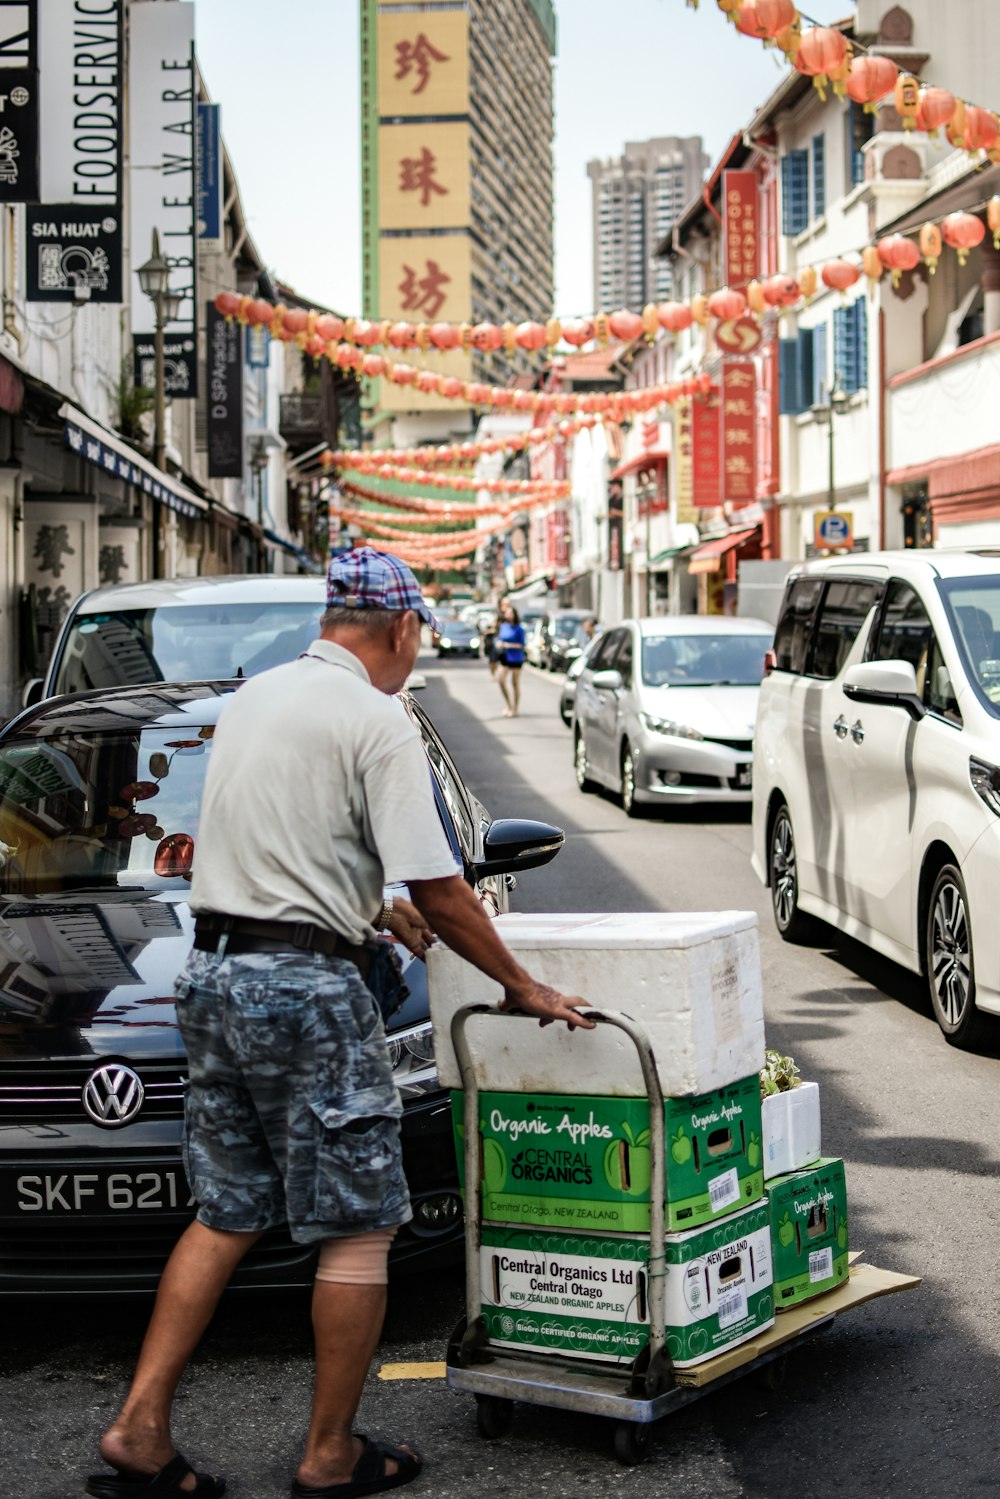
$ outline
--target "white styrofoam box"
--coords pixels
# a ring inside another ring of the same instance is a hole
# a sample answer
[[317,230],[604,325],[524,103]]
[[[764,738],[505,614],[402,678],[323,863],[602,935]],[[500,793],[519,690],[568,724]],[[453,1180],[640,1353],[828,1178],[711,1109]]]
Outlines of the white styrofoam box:
[[799,1170],[816,1162],[821,1157],[821,1115],[818,1083],[804,1082],[799,1086],[762,1099],[762,1122],[764,1173],[765,1181]]
[[[744,912],[511,915],[497,917],[494,929],[533,978],[572,996],[583,996],[594,1009],[619,1010],[644,1026],[650,1038],[663,1091],[670,1096],[698,1095],[758,1072],[764,1061],[763,1003],[756,914]],[[479,1087],[493,1091],[606,1096],[637,1096],[646,1092],[636,1049],[627,1035],[607,1025],[588,1032],[560,1024],[540,1030],[528,1021],[473,1017],[466,1026]],[[450,1038],[450,1018],[459,1007],[471,1002],[497,1003],[502,997],[501,986],[439,943],[428,954],[429,997],[438,1072],[443,1087],[459,1088],[462,1082]]]

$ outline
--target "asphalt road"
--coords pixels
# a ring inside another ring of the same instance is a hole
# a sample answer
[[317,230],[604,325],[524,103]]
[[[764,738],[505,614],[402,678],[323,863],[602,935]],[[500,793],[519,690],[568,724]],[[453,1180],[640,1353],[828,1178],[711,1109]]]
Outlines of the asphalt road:
[[[749,870],[749,814],[680,810],[656,820],[629,822],[612,801],[576,791],[568,733],[557,718],[558,681],[528,670],[521,719],[502,720],[499,693],[482,663],[428,661],[424,700],[470,784],[496,815],[541,816],[566,828],[567,845],[553,866],[523,876],[515,904],[533,910],[752,909],[759,912],[769,1043],[791,1053],[822,1089],[825,1152],[847,1161],[852,1245],[875,1264],[924,1276],[921,1288],[856,1309],[785,1361],[788,1378],[776,1392],[746,1378],[662,1421],[647,1464],[621,1468],[612,1457],[607,1421],[519,1406],[511,1435],[491,1444],[477,1438],[472,1401],[449,1394],[440,1378],[369,1380],[359,1425],[373,1433],[418,1442],[427,1457],[425,1474],[411,1492],[446,1499],[482,1493],[555,1499],[612,1493],[680,1499],[828,1499],[1000,1495],[995,1382],[1000,1341],[997,1056],[969,1056],[944,1044],[917,980],[825,929],[814,947],[792,948],[775,937],[766,893]],[[121,1397],[148,1312],[148,1303],[4,1306],[0,1347],[0,1499],[64,1499],[83,1490],[78,1476],[94,1465],[94,1439]],[[225,1301],[180,1391],[176,1440],[205,1467],[229,1473],[235,1499],[276,1499],[285,1493],[308,1415],[310,1364],[307,1299],[295,1297]],[[456,1270],[395,1285],[380,1356],[385,1363],[438,1361],[462,1307],[461,1273]]]

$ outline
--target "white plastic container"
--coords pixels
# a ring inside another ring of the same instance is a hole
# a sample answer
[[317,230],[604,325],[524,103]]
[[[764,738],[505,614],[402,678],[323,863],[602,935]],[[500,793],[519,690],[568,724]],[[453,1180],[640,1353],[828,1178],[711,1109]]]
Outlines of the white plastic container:
[[[509,915],[496,919],[496,931],[533,977],[571,996],[583,996],[594,1008],[622,1011],[644,1026],[650,1038],[664,1094],[672,1096],[698,1095],[759,1071],[764,1061],[764,1021],[756,914],[744,912]],[[554,1024],[541,1035],[533,1024],[473,1017],[466,1026],[479,1087],[494,1091],[636,1096],[646,1092],[635,1046],[623,1032],[608,1026],[585,1032]],[[457,1008],[471,1002],[497,1003],[502,988],[442,945],[435,945],[428,954],[430,1006],[438,1071],[443,1087],[463,1085],[450,1039],[450,1021]]]
[[819,1088],[815,1082],[804,1082],[800,1086],[765,1097],[762,1101],[764,1182],[814,1164],[821,1157],[821,1120]]

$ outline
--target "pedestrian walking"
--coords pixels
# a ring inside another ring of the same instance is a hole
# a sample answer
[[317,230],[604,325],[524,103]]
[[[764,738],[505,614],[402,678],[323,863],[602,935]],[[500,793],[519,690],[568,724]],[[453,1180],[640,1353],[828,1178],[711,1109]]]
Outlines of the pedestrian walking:
[[516,609],[509,601],[503,600],[500,606],[500,622],[497,639],[500,656],[497,678],[506,705],[503,717],[513,717],[519,715],[521,672],[525,658],[525,632]]
[[[101,1455],[114,1472],[90,1477],[86,1491],[97,1499],[211,1499],[224,1493],[226,1480],[197,1472],[172,1444],[171,1407],[179,1380],[236,1266],[262,1233],[286,1221],[294,1241],[320,1246],[312,1306],[316,1367],[310,1428],[291,1491],[299,1499],[348,1499],[408,1483],[421,1472],[417,1451],[352,1433],[353,1420],[384,1318],[389,1244],[411,1214],[399,1143],[400,1112],[379,1005],[369,985],[392,947],[377,936],[388,931],[421,958],[436,934],[504,987],[504,1006],[587,1028],[577,1000],[535,982],[508,952],[457,866],[437,813],[419,732],[392,696],[403,687],[419,652],[421,623],[434,623],[413,575],[400,559],[365,548],[332,559],[320,636],[299,659],[248,679],[227,704],[216,731],[206,783],[191,895],[195,944],[177,983],[177,1012],[190,1066],[184,1157],[197,1212],[166,1265],[132,1385],[120,1413],[100,1440]],[[382,899],[385,883],[406,882],[413,900]]]

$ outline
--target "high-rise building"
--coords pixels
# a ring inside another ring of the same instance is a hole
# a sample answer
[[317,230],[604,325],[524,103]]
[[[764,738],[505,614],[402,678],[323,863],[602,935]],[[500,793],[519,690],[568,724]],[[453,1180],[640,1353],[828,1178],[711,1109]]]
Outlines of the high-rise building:
[[623,156],[588,162],[593,198],[594,310],[639,309],[646,303],[670,297],[672,271],[668,262],[656,259],[656,248],[700,188],[709,162],[700,136],[655,138],[644,142],[626,142]]
[[[553,0],[360,0],[361,27],[363,252],[364,313],[370,319],[513,323],[550,316],[553,303],[553,85],[551,61],[557,41]],[[462,377],[501,382],[526,363],[524,355],[458,348],[445,353],[422,351],[410,361]],[[382,381],[377,406],[390,413],[453,412],[455,407],[440,396]]]

